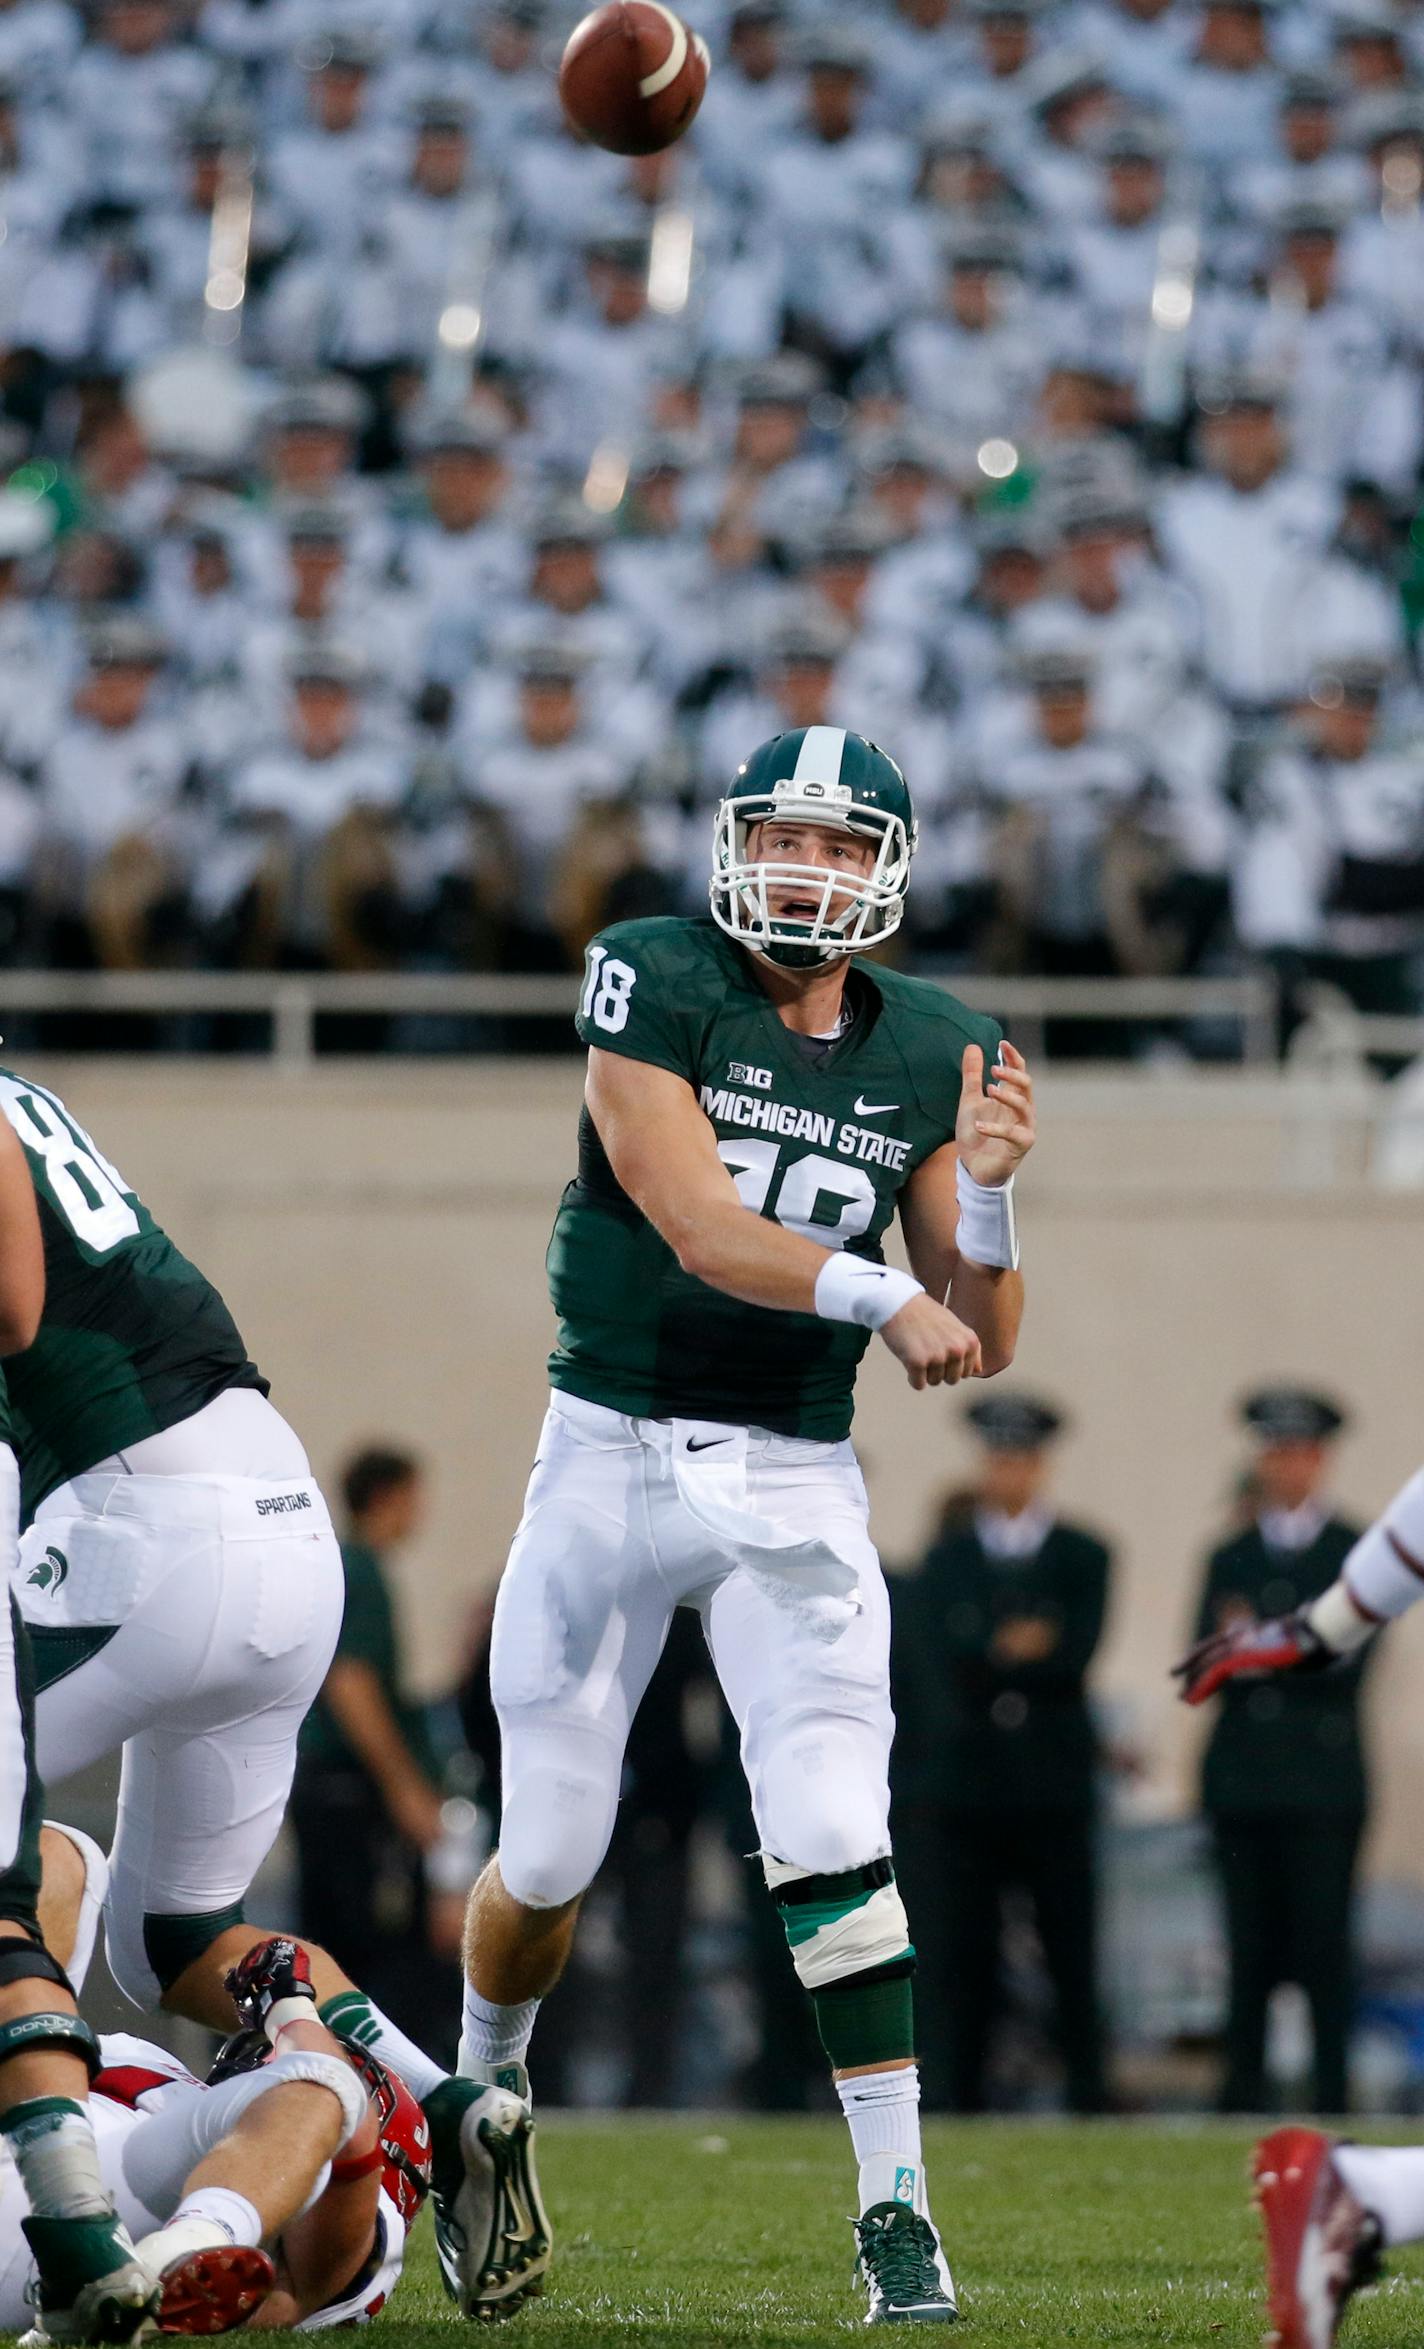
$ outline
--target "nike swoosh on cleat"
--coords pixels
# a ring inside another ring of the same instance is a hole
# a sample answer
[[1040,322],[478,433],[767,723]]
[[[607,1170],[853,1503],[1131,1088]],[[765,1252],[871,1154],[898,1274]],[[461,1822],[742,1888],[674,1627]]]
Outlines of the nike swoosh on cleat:
[[900,1107],[899,1103],[883,1104],[867,1104],[862,1097],[858,1097],[854,1106],[855,1114],[862,1116],[876,1116],[890,1113]]

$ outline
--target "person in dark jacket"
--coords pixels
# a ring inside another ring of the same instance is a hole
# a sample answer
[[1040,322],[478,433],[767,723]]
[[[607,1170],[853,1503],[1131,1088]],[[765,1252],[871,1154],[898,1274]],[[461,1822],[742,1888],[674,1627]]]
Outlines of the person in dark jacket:
[[1056,1517],[1047,1497],[1050,1443],[1063,1425],[1058,1411],[1030,1395],[1003,1395],[979,1400],[966,1415],[983,1448],[973,1492],[960,1496],[919,1569],[896,1587],[896,1701],[901,1721],[900,1825],[921,1881],[916,1913],[930,2098],[962,2111],[983,2110],[999,1991],[1004,1898],[1015,1889],[1028,1895],[1056,2002],[1056,2031],[1069,2107],[1080,2112],[1100,2111],[1107,2101],[1097,1972],[1096,1737],[1084,1680],[1103,1631],[1111,1564],[1109,1549],[1094,1534]]
[[300,1732],[297,1768],[288,1816],[296,1844],[301,1930],[323,1944],[420,2038],[431,1984],[440,1978],[427,1945],[427,1893],[422,1862],[442,1833],[442,1796],[421,1710],[405,1693],[399,1626],[389,1575],[391,1555],[420,1530],[426,1504],[423,1464],[405,1451],[383,1445],[362,1448],[348,1462],[340,1478],[346,1519],[342,1550],[346,1589],[342,1630],[325,1682]]
[[[1296,1982],[1306,1994],[1312,2018],[1315,2110],[1334,2113],[1346,2110],[1348,2036],[1353,1999],[1352,1926],[1354,1879],[1369,1797],[1359,1715],[1361,1680],[1374,1643],[1328,1672],[1259,1684],[1238,1680],[1224,1691],[1204,1760],[1201,1799],[1213,1833],[1224,1904],[1230,1969],[1225,2068],[1219,2102],[1225,2112],[1266,2109],[1265,2045],[1270,1994],[1279,1983]],[[1335,1514],[1325,1497],[1335,1440],[1346,1421],[1335,1401],[1294,1387],[1277,1386],[1252,1394],[1240,1414],[1255,1443],[1250,1522],[1208,1558],[1197,1626],[1199,1638],[1245,1619],[1273,1619],[1317,1597],[1334,1581],[1361,1528]]]

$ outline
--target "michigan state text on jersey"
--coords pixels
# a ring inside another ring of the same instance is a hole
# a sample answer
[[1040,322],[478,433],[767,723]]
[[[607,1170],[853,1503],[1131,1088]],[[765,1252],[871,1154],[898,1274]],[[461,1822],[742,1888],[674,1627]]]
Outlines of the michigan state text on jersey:
[[[914,1955],[889,1849],[888,1607],[849,1431],[855,1368],[877,1330],[917,1388],[990,1372],[1011,1360],[1021,1309],[1011,1178],[1035,1136],[1029,1072],[997,1030],[930,984],[851,958],[889,938],[901,919],[916,839],[911,795],[895,762],[860,736],[823,726],[777,736],[743,766],[717,813],[709,918],[624,923],[592,941],[577,1023],[590,1057],[577,1175],[560,1204],[548,1257],[559,1329],[548,1418],[496,1609],[490,1675],[501,1728],[504,1808],[499,1849],[471,1897],[461,2070],[477,2078],[520,2077],[538,2000],[555,1982],[612,1831],[627,1733],[678,1605],[696,1608],[738,1728],[764,1868],[834,2071],[860,2166],[857,2244],[870,2321],[944,2322],[956,2314],[952,2283],[928,2209],[920,2147],[911,1990]],[[484,2299],[452,2240],[441,2238],[445,2273],[471,2313]],[[880,1243],[898,1213],[913,1272],[887,1267]]]
[[[939,989],[877,965],[849,970],[846,986],[847,1029],[825,1049],[785,1027],[748,958],[711,920],[668,917],[618,925],[594,941],[578,1022],[588,1045],[673,1072],[692,1088],[744,1206],[807,1238],[876,1263],[907,1177],[954,1134],[963,1047],[997,1048],[998,1030]],[[580,1122],[578,1175],[563,1194],[547,1262],[561,1339],[549,1365],[554,1388],[633,1415],[704,1417],[835,1442],[850,1430],[855,1372],[873,1333],[867,1327],[749,1306],[682,1271],[674,1251],[620,1188],[586,1105]]]

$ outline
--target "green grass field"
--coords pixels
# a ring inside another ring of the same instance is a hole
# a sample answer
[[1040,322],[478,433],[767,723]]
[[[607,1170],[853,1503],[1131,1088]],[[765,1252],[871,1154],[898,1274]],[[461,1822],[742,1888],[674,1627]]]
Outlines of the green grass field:
[[[767,2349],[846,2341],[859,2326],[860,2302],[849,2286],[852,2165],[838,2119],[777,2123],[738,2119],[591,2122],[550,2115],[540,2127],[541,2173],[558,2240],[548,2295],[497,2336],[507,2349],[584,2349],[615,2340],[653,2349],[754,2342]],[[1028,2344],[1199,2344],[1219,2349],[1260,2342],[1262,2323],[1255,2220],[1246,2200],[1245,2163],[1251,2133],[1222,2126],[940,2124],[929,2125],[925,2152],[935,2204],[960,2289],[964,2349],[1027,2349]],[[1341,2349],[1424,2349],[1424,2254],[1392,2254],[1390,2280],[1350,2308]],[[451,2337],[425,2218],[404,2282],[380,2329],[411,2349]]]

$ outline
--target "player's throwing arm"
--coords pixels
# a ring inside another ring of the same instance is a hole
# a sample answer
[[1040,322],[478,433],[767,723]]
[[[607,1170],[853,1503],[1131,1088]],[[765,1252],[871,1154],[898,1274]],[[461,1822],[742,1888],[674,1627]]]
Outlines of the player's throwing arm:
[[806,1314],[877,1330],[917,1390],[992,1373],[1011,1360],[1022,1304],[1010,1180],[1036,1138],[1032,1081],[1021,1054],[1005,1042],[987,1089],[982,1048],[965,1047],[955,1141],[931,1155],[905,1187],[900,1210],[914,1275],[826,1247],[747,1206],[719,1149],[713,1127],[687,1081],[665,1070],[593,1047],[589,1056],[586,1102],[618,1184],[672,1249],[683,1272],[745,1304]]

